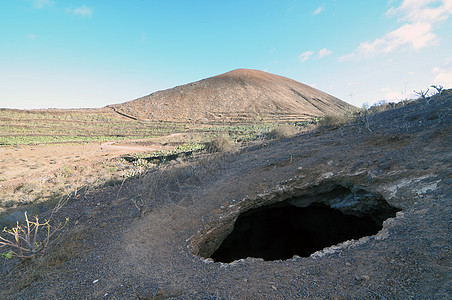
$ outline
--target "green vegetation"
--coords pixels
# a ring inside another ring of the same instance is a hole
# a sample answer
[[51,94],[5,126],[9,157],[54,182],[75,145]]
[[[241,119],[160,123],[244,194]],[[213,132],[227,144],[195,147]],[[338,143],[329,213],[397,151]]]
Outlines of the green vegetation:
[[36,144],[41,143],[84,142],[101,142],[115,140],[143,139],[166,135],[184,130],[184,126],[176,123],[154,122],[146,122],[148,123],[125,119],[112,113],[100,111],[90,111],[86,112],[82,110],[54,111],[33,111],[0,109],[0,145]]
[[[144,139],[163,136],[178,132],[200,133],[200,139],[193,142],[202,144],[211,141],[220,133],[227,132],[235,142],[249,141],[266,138],[271,131],[280,126],[278,123],[271,123],[260,120],[253,120],[249,122],[227,125],[191,125],[173,122],[145,122],[128,119],[108,110],[22,110],[0,109],[0,145],[19,145],[57,143],[73,143],[96,142],[115,141],[137,139]],[[294,125],[302,127],[318,120],[296,121]]]
[[102,142],[114,140],[141,139],[155,137],[153,136],[130,136],[126,137],[120,136],[4,136],[0,136],[0,145],[5,145],[34,144],[63,143],[72,142],[70,143],[91,142]]
[[183,153],[195,152],[196,151],[202,150],[205,148],[205,144],[199,143],[184,143],[184,144],[176,146],[176,150],[163,151],[159,151],[148,154],[142,155],[144,154],[138,153],[136,156],[137,159],[144,158],[150,158],[168,156],[177,155]]
[[236,142],[245,142],[254,140],[259,139],[265,139],[271,131],[280,125],[277,123],[268,123],[262,122],[260,123],[240,124],[236,125],[222,126],[217,126],[203,127],[194,129],[195,131],[204,133],[207,135],[206,142],[208,142],[216,138],[219,134],[224,133],[228,133],[231,138]]

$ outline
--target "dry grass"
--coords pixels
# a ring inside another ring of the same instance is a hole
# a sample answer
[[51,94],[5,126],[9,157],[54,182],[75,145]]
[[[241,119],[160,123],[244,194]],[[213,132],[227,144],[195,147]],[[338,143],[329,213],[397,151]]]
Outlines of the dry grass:
[[[77,195],[77,191],[82,189],[88,190],[102,186],[107,185],[112,182],[120,182],[126,178],[137,176],[145,171],[155,166],[149,163],[145,164],[129,163],[119,158],[111,158],[79,165],[75,163],[70,162],[55,170],[46,174],[37,174],[33,177],[29,179],[28,178],[16,185],[12,185],[5,188],[0,191],[0,212],[11,211],[21,205],[48,203],[50,207],[55,199],[72,195]],[[11,179],[5,176],[6,180]]]
[[45,255],[36,256],[33,260],[17,261],[8,261],[9,265],[7,265],[9,272],[1,279],[8,283],[8,288],[0,292],[0,298],[5,299],[9,295],[17,292],[31,285],[36,281],[42,278],[50,278],[57,275],[58,271],[58,266],[90,250],[85,241],[88,237],[84,226],[79,226],[72,229],[69,233],[62,235],[60,239],[50,246]]
[[344,115],[328,115],[319,120],[318,128],[321,130],[334,129],[340,129],[345,126],[355,125],[360,123],[364,125],[372,133],[371,126],[371,122],[373,118],[376,113],[377,112],[366,107],[362,108]]
[[200,157],[187,160],[176,160],[163,164],[140,175],[136,180],[123,182],[117,196],[119,199],[121,192],[125,193],[129,197],[141,216],[150,211],[155,207],[164,203],[170,203],[182,207],[194,204],[196,202],[194,195],[197,191],[201,178],[213,178],[221,173],[227,165],[231,152],[211,154],[200,154]]
[[42,188],[42,184],[39,182],[35,180],[31,180],[26,182],[25,182],[16,187],[16,189],[14,190],[19,191],[28,194],[34,192],[40,191]]
[[217,152],[224,152],[232,150],[234,146],[234,142],[231,138],[228,133],[220,133],[214,140],[209,143],[208,143],[206,148],[208,152],[212,153]]
[[370,110],[376,112],[374,113],[379,113],[385,111],[396,108],[397,106],[403,104],[401,103],[391,103],[383,101],[381,101],[371,107],[370,106]]
[[295,135],[299,132],[297,128],[295,126],[288,124],[282,124],[272,130],[269,134],[270,139],[271,138],[278,139],[284,139],[289,138]]
[[354,119],[351,116],[347,115],[326,115],[326,116],[320,119],[319,122],[319,128],[322,129],[336,129],[349,123]]

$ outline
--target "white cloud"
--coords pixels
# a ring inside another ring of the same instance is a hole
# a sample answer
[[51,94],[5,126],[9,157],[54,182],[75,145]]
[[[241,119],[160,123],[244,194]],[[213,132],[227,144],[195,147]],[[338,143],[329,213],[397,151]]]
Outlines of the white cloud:
[[31,33],[27,35],[27,38],[30,40],[34,40],[38,37],[37,36],[36,34]]
[[94,11],[94,9],[85,5],[83,5],[74,9],[70,8],[67,9],[67,12],[76,15],[83,17],[90,17],[93,15]]
[[82,6],[75,9],[74,10],[74,14],[79,15],[85,17],[91,17],[93,13],[93,8],[88,7],[84,5],[82,5]]
[[428,44],[435,44],[436,35],[432,31],[432,25],[428,23],[417,23],[413,24],[407,24],[387,34],[388,41],[394,42],[394,46],[387,45],[384,52],[389,52],[396,48],[406,44],[410,45],[414,49],[419,49],[425,47],[430,45]]
[[339,57],[338,60],[342,62],[344,61],[348,61],[356,58],[357,54],[355,53],[349,53],[351,54],[347,54]]
[[300,58],[301,62],[304,62],[308,60],[314,53],[313,51],[307,51],[299,55],[299,60]]
[[53,1],[51,0],[34,0],[32,1],[33,3],[33,7],[38,8],[43,8],[43,7],[52,5]]
[[[307,51],[299,55],[299,58],[301,62],[304,62],[310,59],[313,54],[314,56],[315,52],[313,51]],[[318,57],[319,59],[324,57],[333,53],[333,52],[325,48],[322,48],[318,53]]]
[[399,91],[395,91],[391,88],[387,87],[383,88],[381,88],[380,91],[384,93],[384,95],[382,99],[386,101],[397,102],[407,98],[404,94],[404,92],[403,91],[397,92]]
[[338,58],[342,61],[350,59],[355,59],[368,58],[381,53],[390,53],[400,49],[409,49],[416,50],[430,46],[435,46],[439,44],[437,36],[432,31],[432,25],[428,23],[416,23],[414,24],[406,24],[393,31],[388,33],[382,37],[378,38],[371,42],[361,42],[358,48],[352,53]]
[[325,8],[325,5],[323,5],[319,7],[313,12],[313,15],[317,15],[321,13]]
[[386,13],[388,16],[399,15],[399,21],[404,23],[398,28],[372,41],[361,42],[358,48],[351,53],[343,56],[338,59],[341,61],[356,59],[366,58],[383,53],[390,53],[399,50],[417,50],[426,47],[439,45],[439,40],[433,30],[435,25],[442,21],[446,20],[452,12],[452,0],[403,0],[399,7],[391,7]]
[[400,6],[396,8],[392,7],[387,11],[386,15],[399,15],[399,21],[418,22],[423,22],[434,23],[443,21],[447,19],[452,12],[452,0],[404,0]]
[[323,58],[325,56],[332,54],[333,52],[325,48],[324,48],[320,50],[318,56],[319,54],[319,58]]
[[452,86],[452,58],[447,58],[449,59],[446,59],[444,64],[440,67],[436,67],[432,69],[432,71],[435,75],[434,82],[435,85],[442,85],[446,88],[451,88]]
[[400,101],[404,99],[404,95],[402,94],[404,93],[391,91],[385,94],[384,100],[389,101],[396,102]]

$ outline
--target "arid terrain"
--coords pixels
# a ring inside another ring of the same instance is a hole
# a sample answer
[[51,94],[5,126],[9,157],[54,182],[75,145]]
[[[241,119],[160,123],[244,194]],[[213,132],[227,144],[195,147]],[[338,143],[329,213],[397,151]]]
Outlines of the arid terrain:
[[[56,201],[61,197],[76,193],[80,189],[88,189],[122,180],[143,171],[149,165],[137,159],[153,156],[162,156],[199,150],[220,133],[227,133],[238,143],[262,137],[280,124],[286,123],[297,124],[298,131],[304,131],[326,114],[343,114],[352,110],[352,106],[336,98],[290,79],[256,70],[236,70],[231,72],[150,95],[137,100],[98,109],[68,109],[28,110],[0,109],[0,212],[22,205],[50,200]],[[214,118],[209,118],[214,108],[222,107],[222,115]],[[135,164],[122,160],[124,156],[135,157]],[[159,116],[154,118],[149,116],[151,112]],[[8,225],[0,220],[0,225]]]
[[352,108],[348,103],[311,87],[290,79],[261,71],[245,69],[238,69],[227,73],[163,91],[157,92],[141,98],[121,104],[108,106],[118,112],[133,118],[148,120],[161,120],[188,123],[212,123],[223,124],[257,120],[284,122],[308,120],[312,118],[332,114],[344,113]]
[[[0,264],[0,298],[9,299],[418,299],[446,299],[451,297],[451,161],[452,94],[450,90],[428,98],[358,110],[333,97],[285,78],[261,72],[238,70],[188,85],[152,94],[144,98],[101,109],[115,125],[107,132],[93,131],[99,139],[84,142],[71,140],[21,144],[2,134],[3,144],[0,148],[2,201],[1,223],[13,227],[26,210],[50,220],[55,228],[68,219],[57,240],[33,259],[10,258]],[[157,102],[160,108],[176,93],[188,93],[191,100],[200,86],[210,88],[208,95],[225,98],[219,91],[237,90],[259,100],[240,107],[237,112],[252,111],[241,118],[233,117],[232,104],[210,116],[198,108],[191,110],[175,109],[176,115],[169,116],[166,109],[153,109]],[[227,132],[232,146],[209,151],[221,132]],[[121,140],[111,137],[129,125],[141,133],[130,129]],[[281,102],[265,98],[271,90],[277,90]],[[288,120],[293,131],[288,134],[277,133]],[[91,115],[85,122],[102,127]],[[286,92],[291,90],[300,100],[291,99]],[[82,112],[77,112],[69,119],[80,118]],[[25,128],[17,122],[10,128]],[[226,88],[225,84],[244,88]]]

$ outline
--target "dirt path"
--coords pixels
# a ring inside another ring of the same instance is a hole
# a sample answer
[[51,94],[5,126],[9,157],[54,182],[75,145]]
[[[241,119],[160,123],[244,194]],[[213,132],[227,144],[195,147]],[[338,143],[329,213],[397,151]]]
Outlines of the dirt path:
[[[160,142],[164,140],[169,141],[176,137],[184,135],[184,133],[174,133],[169,135],[155,138],[151,139],[139,139],[123,141],[117,142],[119,141],[113,141],[105,142],[100,144],[100,151],[117,151],[124,150],[135,153],[136,152],[153,152],[162,150],[169,147],[161,146]],[[145,142],[151,146],[143,146],[139,143],[144,143]]]
[[124,150],[130,152],[152,152],[161,150],[163,148],[160,146],[143,146],[123,145],[117,144],[117,142],[105,142],[100,145],[100,150],[103,151],[120,151]]
[[12,147],[0,147],[1,175],[3,179],[9,178],[11,179],[1,181],[0,185],[2,188],[13,185],[14,186],[33,178],[38,178],[54,172],[65,166],[69,167],[91,164],[110,158],[118,157],[125,154],[129,154],[139,152],[154,152],[162,149],[156,146],[142,147],[144,146],[124,146],[114,145],[114,142],[100,143],[92,143],[80,145],[69,144],[49,145],[39,145]]
[[[145,152],[150,153],[163,150],[170,150],[175,147],[161,145],[160,141],[169,141],[179,136],[183,135],[183,133],[174,133],[167,136],[150,139],[142,139],[123,141],[110,141],[101,143],[71,144],[66,143],[58,144],[25,145],[19,146],[4,146],[0,147],[0,188],[4,188],[12,185],[14,186],[32,178],[36,178],[56,171],[65,166],[84,165],[101,161],[107,158],[114,158],[122,155],[140,152]],[[140,144],[135,144],[138,142],[146,142],[149,146],[144,146]]]

